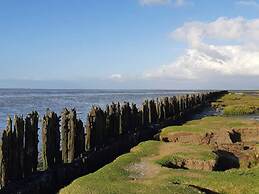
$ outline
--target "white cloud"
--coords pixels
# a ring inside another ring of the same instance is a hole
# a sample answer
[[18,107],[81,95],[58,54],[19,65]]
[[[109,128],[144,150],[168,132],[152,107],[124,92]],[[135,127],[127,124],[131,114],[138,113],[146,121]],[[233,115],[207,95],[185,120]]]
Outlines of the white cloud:
[[183,6],[187,4],[187,1],[185,0],[139,0],[140,4],[144,6],[159,5],[174,5],[175,7],[179,7]]
[[215,21],[211,22],[192,22],[186,23],[181,27],[172,32],[172,37],[176,40],[186,42],[188,47],[184,54],[175,61],[168,65],[165,65],[153,71],[145,73],[145,77],[152,78],[189,79],[194,79],[198,80],[207,79],[214,79],[216,75],[226,77],[231,76],[259,76],[259,19],[247,20],[241,17],[236,18],[219,18]]
[[120,74],[112,74],[110,77],[110,79],[116,80],[120,80],[124,77]]
[[167,4],[171,2],[170,0],[139,0],[140,4],[143,5],[160,5]]
[[239,1],[235,4],[242,6],[250,6],[254,7],[259,8],[259,3],[257,1],[253,0],[243,0]]
[[181,27],[177,29],[171,34],[174,39],[184,41],[194,45],[201,42],[205,39],[219,40],[230,41],[240,41],[244,44],[250,42],[250,43],[254,41],[259,41],[259,35],[258,37],[259,29],[259,19],[250,20],[246,20],[241,17],[230,19],[222,17],[214,21],[209,23],[197,22],[190,22],[185,24]]

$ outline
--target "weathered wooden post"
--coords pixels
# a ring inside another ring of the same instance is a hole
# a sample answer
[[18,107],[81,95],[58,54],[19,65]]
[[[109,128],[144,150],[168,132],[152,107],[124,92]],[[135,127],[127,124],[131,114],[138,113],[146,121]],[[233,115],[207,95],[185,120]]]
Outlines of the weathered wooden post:
[[17,155],[16,134],[14,130],[13,131],[12,120],[9,115],[7,121],[7,127],[6,127],[8,139],[8,159],[8,170],[9,178],[8,178],[10,181],[18,179],[17,178],[17,163],[16,165],[17,159]]
[[107,105],[105,113],[106,123],[104,134],[104,137],[106,133],[108,136],[108,138],[116,138],[120,133],[120,124],[121,126],[120,119],[121,119],[120,114],[120,105],[118,104],[113,103],[109,106],[110,105]]
[[121,108],[121,127],[122,127],[121,131],[122,135],[124,133],[130,132],[128,131],[132,130],[131,127],[132,126],[131,123],[131,108],[128,102],[124,102],[124,103]]
[[180,97],[179,96],[175,96],[175,102],[174,100],[175,105],[173,106],[175,106],[174,111],[175,116],[176,114],[176,118],[179,118],[181,110],[180,101]]
[[178,96],[179,107],[179,111],[181,114],[184,110],[183,100],[183,96]]
[[37,171],[38,159],[38,114],[37,112],[33,112],[29,114],[28,114],[26,118],[25,119],[25,154],[24,169],[24,173],[25,177],[26,177]]
[[193,109],[193,104],[194,98],[193,94],[191,95],[189,95],[189,108],[192,109]]
[[16,162],[17,168],[17,178],[19,179],[23,178],[24,168],[24,121],[22,117],[19,117],[15,115],[14,120],[14,129],[16,136],[17,154],[17,164]]
[[81,154],[85,152],[85,129],[83,123],[80,119],[77,119],[76,122],[76,128],[77,128],[76,132],[76,136],[75,139],[76,137],[75,146],[76,150],[75,151],[75,157],[79,157]]
[[186,109],[187,111],[190,107],[190,106],[189,102],[190,104],[189,99],[189,95],[187,93],[185,100],[186,98]]
[[106,131],[106,115],[101,108],[97,107],[93,107],[89,113],[88,116],[88,124],[86,128],[87,132],[86,131],[87,136],[86,141],[86,149],[88,150],[92,149],[97,148],[103,145],[105,136],[104,138],[103,133],[105,129]]
[[8,137],[7,132],[5,129],[2,134],[1,149],[1,187],[3,187],[8,183],[9,179],[8,162],[10,161],[8,160],[9,154],[8,145],[9,141],[8,143]]
[[61,135],[62,155],[62,159],[63,163],[70,163],[76,158],[80,156],[85,150],[85,138],[83,122],[79,119],[77,119],[76,109],[73,109],[69,111],[65,108],[61,116]]
[[23,178],[24,155],[24,149],[23,151],[24,146],[23,142],[24,138],[24,122],[22,117],[19,117],[15,115],[14,120],[14,129],[12,129],[12,121],[10,117],[11,116],[8,116],[7,121],[7,126],[5,130],[3,132],[2,136],[0,160],[0,172],[1,178],[0,182],[2,187],[4,186],[11,181],[16,180]]
[[7,124],[6,128],[3,132],[2,136],[1,149],[1,155],[2,153],[1,160],[1,183],[2,187],[4,186],[12,180],[13,176],[13,171],[12,167],[13,163],[12,158],[12,121],[9,115],[7,119]]
[[164,106],[164,118],[167,119],[170,117],[169,110],[169,101],[168,97],[164,97],[163,99],[162,97],[162,102]]
[[61,163],[60,146],[60,137],[59,122],[59,118],[56,113],[48,111],[47,112],[45,116],[44,114],[42,125],[42,148],[43,168],[45,169],[52,168],[57,164]]
[[132,118],[132,129],[130,130],[135,131],[138,129],[139,129],[139,128],[141,124],[139,117],[139,112],[137,108],[136,104],[132,104],[131,112]]
[[75,109],[73,109],[69,111],[69,115],[68,130],[69,128],[68,133],[68,163],[71,163],[75,158],[75,144],[76,138],[75,140],[76,134],[76,126],[77,128],[76,124],[77,122],[76,117],[76,113]]
[[168,100],[169,98],[169,117],[171,117],[171,119],[174,115],[174,104],[173,97],[169,97]]
[[92,107],[92,108],[88,114],[87,120],[86,135],[86,150],[91,150],[95,148],[96,146],[96,135],[97,133],[95,129],[96,110],[96,107]]
[[93,113],[94,115],[93,108],[88,114],[87,119],[86,134],[86,150],[92,150],[95,146],[94,137],[95,139],[95,131],[93,131],[94,125],[93,127],[94,123],[94,117]]
[[106,130],[105,135],[106,133],[108,137],[107,142],[109,138],[110,139],[117,137],[119,133],[119,121],[117,117],[117,109],[116,104],[112,103],[111,105],[107,105],[106,108],[105,114],[106,118]]
[[149,124],[157,123],[158,117],[157,112],[156,105],[154,100],[149,100],[148,104],[149,116]]
[[149,121],[149,101],[147,100],[145,100],[142,105],[142,126],[144,126],[144,127],[148,125]]
[[72,162],[75,158],[79,157],[84,151],[84,129],[82,121],[79,119],[77,119],[77,114],[75,109],[72,109],[70,112],[69,128],[68,139],[68,162]]
[[160,107],[160,103],[158,98],[156,98],[156,103],[155,101],[156,106],[156,110],[159,123],[160,122],[161,112]]
[[165,120],[165,107],[162,99],[160,98],[161,99],[157,99],[157,106],[158,118],[160,122],[164,122]]
[[62,111],[61,118],[61,141],[62,155],[62,159],[63,163],[68,163],[68,149],[67,144],[68,146],[68,135],[69,127],[68,129],[69,117],[69,112],[66,108]]
[[97,107],[96,109],[96,113],[95,126],[94,124],[95,128],[95,129],[97,133],[97,137],[96,135],[97,141],[97,146],[102,146],[104,142],[105,137],[104,136],[104,132],[106,129],[106,120],[105,113],[103,111],[100,107]]

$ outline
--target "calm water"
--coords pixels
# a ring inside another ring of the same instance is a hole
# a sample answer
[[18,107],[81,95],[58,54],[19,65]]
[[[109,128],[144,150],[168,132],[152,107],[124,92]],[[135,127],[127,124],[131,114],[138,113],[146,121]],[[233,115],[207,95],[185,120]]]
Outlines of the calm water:
[[72,108],[76,108],[79,117],[85,122],[86,120],[86,116],[90,109],[92,105],[98,105],[103,107],[107,104],[110,104],[112,101],[117,102],[121,102],[126,101],[133,102],[139,105],[147,98],[154,98],[163,96],[167,96],[180,95],[188,93],[195,93],[195,91],[155,90],[50,90],[28,89],[0,89],[0,133],[4,127],[5,129],[6,118],[8,113],[12,118],[14,114],[25,115],[33,110],[37,110],[41,118],[48,108],[60,114],[64,107]]

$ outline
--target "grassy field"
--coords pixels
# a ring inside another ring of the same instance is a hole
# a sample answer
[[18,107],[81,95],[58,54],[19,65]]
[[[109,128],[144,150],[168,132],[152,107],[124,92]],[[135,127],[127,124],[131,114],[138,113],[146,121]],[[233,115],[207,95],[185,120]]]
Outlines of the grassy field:
[[173,132],[187,132],[202,133],[202,134],[207,132],[216,131],[223,128],[225,129],[238,128],[252,128],[259,127],[259,123],[253,120],[248,120],[240,118],[231,117],[219,116],[210,116],[212,117],[207,117],[201,118],[203,119],[189,121],[183,125],[179,126],[171,126],[164,128],[159,136],[163,137]]
[[213,106],[218,107],[223,109],[224,116],[225,115],[243,115],[250,114],[259,113],[259,96],[257,95],[251,95],[243,93],[228,93],[230,94],[226,95],[219,99],[214,103],[213,102]]
[[[111,163],[100,169],[96,172],[82,177],[78,179],[60,191],[61,194],[81,194],[85,193],[96,194],[145,193],[160,193],[165,194],[169,193],[182,194],[202,193],[202,191],[212,191],[216,193],[239,194],[259,194],[259,166],[256,165],[251,168],[242,168],[223,171],[212,171],[189,169],[176,169],[164,167],[168,163],[176,160],[187,159],[193,159],[203,161],[215,160],[217,157],[211,150],[209,145],[176,142],[148,141],[140,144],[132,149],[130,153],[121,156]],[[259,122],[240,118],[230,117],[228,115],[236,115],[236,109],[231,114],[225,113],[226,116],[218,116],[206,117],[202,119],[190,121],[181,126],[171,126],[162,130],[161,137],[165,137],[171,134],[178,133],[204,134],[208,132],[216,132],[222,129],[259,129]],[[258,108],[259,100],[251,96],[236,94],[231,94],[225,96],[213,105],[220,107],[226,108],[235,106],[240,107],[244,105]]]
[[94,173],[80,178],[75,181],[70,185],[59,192],[63,194],[69,194],[71,193],[82,194],[86,193],[97,194],[128,193],[142,193],[146,194],[151,193],[198,193],[198,191],[192,188],[182,185],[171,184],[170,182],[164,181],[163,177],[158,178],[154,181],[139,181],[132,177],[138,176],[139,171],[130,170],[129,168],[132,164],[136,164],[140,162],[142,158],[148,157],[152,157],[158,155],[158,148],[162,142],[154,141],[148,141],[140,144],[132,150],[132,152],[119,157],[112,163],[107,165],[101,169]]
[[[131,193],[177,193],[182,194],[201,193],[197,190],[190,186],[190,185],[208,189],[218,193],[241,194],[252,194],[259,193],[259,170],[258,166],[250,169],[238,169],[221,172],[211,172],[200,170],[194,170],[172,169],[162,167],[161,161],[165,160],[168,156],[167,154],[174,156],[168,149],[164,154],[165,147],[169,147],[169,144],[174,147],[173,143],[167,143],[151,141],[147,141],[134,148],[131,153],[126,154],[116,159],[115,161],[94,173],[80,178],[75,181],[70,185],[59,192],[62,194],[68,194],[73,193],[77,194],[90,193],[94,194]],[[214,157],[206,152],[201,154],[191,154],[193,157],[206,160]],[[183,157],[189,156],[180,154]],[[175,156],[179,156],[179,151]],[[141,167],[142,164],[146,167]]]

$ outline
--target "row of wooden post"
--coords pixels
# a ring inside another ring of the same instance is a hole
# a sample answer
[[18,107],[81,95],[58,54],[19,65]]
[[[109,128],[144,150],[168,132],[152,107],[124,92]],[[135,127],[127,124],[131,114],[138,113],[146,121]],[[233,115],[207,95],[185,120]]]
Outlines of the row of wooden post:
[[121,105],[120,103],[114,103],[108,105],[104,111],[99,107],[93,106],[87,117],[87,123],[85,127],[82,122],[78,117],[75,109],[69,110],[65,108],[60,117],[55,113],[48,110],[42,119],[42,131],[41,135],[42,141],[42,151],[41,158],[39,161],[38,145],[38,128],[39,116],[37,112],[33,112],[27,115],[24,120],[22,116],[15,116],[12,125],[12,119],[8,117],[7,122],[7,126],[2,135],[0,162],[0,182],[2,187],[10,182],[25,178],[36,172],[39,166],[38,163],[42,160],[42,169],[45,170],[53,168],[58,165],[64,163],[70,163],[87,151],[93,151],[102,147],[116,140],[119,136],[139,130],[143,129],[150,125],[163,122],[169,119],[176,119],[184,112],[204,103],[209,99],[222,95],[225,91],[217,92],[203,93],[174,97],[166,97],[154,100],[145,100],[139,110],[135,104],[130,104],[126,102]]

